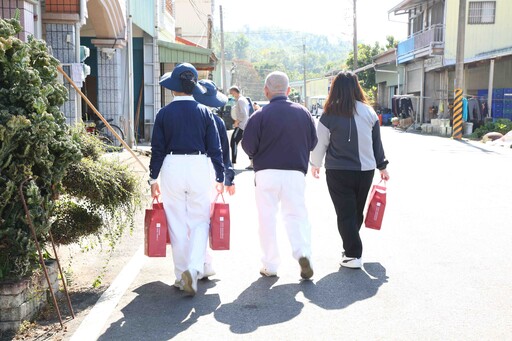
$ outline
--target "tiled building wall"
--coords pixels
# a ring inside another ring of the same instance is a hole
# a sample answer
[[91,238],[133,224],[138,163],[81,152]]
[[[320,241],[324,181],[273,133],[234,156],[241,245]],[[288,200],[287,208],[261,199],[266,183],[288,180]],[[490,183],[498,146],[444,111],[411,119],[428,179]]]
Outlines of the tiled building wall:
[[[71,125],[77,123],[76,111],[77,113],[77,104],[76,102],[77,98],[75,89],[73,88],[67,80],[64,80],[64,85],[68,90],[68,101],[60,108],[65,115],[67,123]],[[63,70],[69,75],[71,75],[71,67],[68,65],[63,65]]]
[[121,63],[121,50],[116,50],[110,59],[105,53],[101,52],[98,53],[98,108],[101,114],[107,119],[112,118],[114,119],[113,124],[121,125],[122,108],[120,82],[119,78]]
[[24,41],[27,41],[29,35],[33,35],[35,31],[34,16],[34,5],[27,1],[17,0],[12,0],[8,1],[0,1],[0,18],[13,18],[17,9],[21,10],[20,11],[20,22],[23,30],[18,36],[18,38]]
[[[46,36],[46,42],[51,48],[53,56],[59,60],[63,64],[63,68],[66,73],[71,76],[71,67],[65,64],[76,63],[75,30],[75,26],[71,24],[45,24]],[[77,94],[73,87],[64,79],[64,84],[68,90],[68,101],[63,105],[61,109],[64,113],[69,124],[74,124],[80,119],[77,114],[78,106],[76,102],[77,98]]]
[[75,25],[69,24],[45,24],[46,32],[46,38],[47,44],[52,47],[53,56],[58,59],[62,63],[72,63],[76,62],[75,31]]

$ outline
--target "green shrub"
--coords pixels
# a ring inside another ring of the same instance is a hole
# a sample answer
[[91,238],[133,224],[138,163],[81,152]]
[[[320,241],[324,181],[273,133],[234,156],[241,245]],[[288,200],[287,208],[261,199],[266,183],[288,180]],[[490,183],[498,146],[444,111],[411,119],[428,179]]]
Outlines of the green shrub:
[[67,99],[67,89],[57,81],[57,66],[59,62],[49,54],[45,42],[31,38],[26,44],[14,36],[22,29],[17,19],[0,19],[0,226],[0,280],[16,279],[30,274],[37,260],[34,256],[36,251],[18,191],[21,183],[31,177],[24,188],[25,194],[38,239],[44,242],[50,227],[50,221],[55,204],[54,199],[58,196],[61,182],[69,165],[80,160],[81,156],[78,144],[72,137],[60,108]]
[[81,237],[98,233],[103,225],[103,220],[101,216],[98,212],[92,211],[84,205],[68,199],[60,202],[56,205],[54,216],[54,220],[51,229],[56,244],[70,244],[79,241]]
[[481,138],[486,134],[490,132],[496,132],[500,133],[504,135],[510,131],[512,131],[512,121],[508,119],[499,119],[495,121],[497,122],[489,122],[480,127],[476,129],[472,135],[472,137],[477,138]]

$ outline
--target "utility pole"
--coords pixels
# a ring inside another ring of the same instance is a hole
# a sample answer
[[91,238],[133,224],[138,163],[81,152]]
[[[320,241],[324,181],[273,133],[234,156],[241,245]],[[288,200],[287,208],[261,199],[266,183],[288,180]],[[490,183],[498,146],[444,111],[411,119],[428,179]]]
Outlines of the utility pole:
[[464,55],[466,10],[466,0],[459,0],[459,13],[458,24],[457,41],[456,58],[455,81],[455,97],[453,115],[453,129],[452,138],[457,139],[461,139],[462,137],[463,124],[462,111],[462,102],[464,83]]
[[133,68],[133,49],[132,16],[131,12],[130,1],[127,1],[126,3],[128,15],[127,16],[127,57],[128,79],[128,114],[127,125],[128,129],[127,134],[127,143],[130,148],[132,148],[134,144],[135,140],[134,131],[134,91]]
[[357,10],[356,4],[357,0],[353,0],[353,49],[354,61],[353,70],[356,70],[358,67],[358,56],[357,35]]
[[304,91],[304,104],[307,108],[307,94],[306,87],[307,83],[306,74],[306,46],[304,42],[303,47],[303,61],[304,65],[303,72],[303,79],[304,85],[303,83]]
[[221,78],[223,93],[227,95],[227,87],[226,82],[227,84],[226,75],[225,55],[224,38],[223,18],[223,14],[222,5],[220,5],[220,17],[221,49]]

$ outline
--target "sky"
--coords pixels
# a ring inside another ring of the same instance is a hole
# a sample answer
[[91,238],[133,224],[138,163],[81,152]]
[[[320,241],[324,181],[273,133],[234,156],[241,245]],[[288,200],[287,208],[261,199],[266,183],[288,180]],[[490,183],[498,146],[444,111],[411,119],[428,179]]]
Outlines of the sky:
[[[216,27],[220,26],[219,5],[223,6],[224,28],[225,32],[238,32],[246,26],[252,29],[278,27],[284,30],[301,31],[324,35],[330,38],[341,38],[352,42],[353,27],[352,20],[352,8],[353,0],[315,0],[311,1],[301,0],[214,0],[215,7],[214,18]],[[396,39],[401,41],[405,39],[407,35],[406,19],[404,15],[388,18],[388,11],[403,0],[357,0],[357,34],[359,43],[373,44],[376,40],[385,44],[387,35],[393,35]]]

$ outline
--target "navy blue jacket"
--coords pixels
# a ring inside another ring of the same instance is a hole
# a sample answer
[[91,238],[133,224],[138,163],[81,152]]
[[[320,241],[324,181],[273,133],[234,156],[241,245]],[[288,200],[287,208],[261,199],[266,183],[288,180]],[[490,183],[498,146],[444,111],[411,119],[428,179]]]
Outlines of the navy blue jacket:
[[308,110],[299,104],[289,101],[286,96],[276,96],[265,106],[257,111],[249,118],[242,141],[242,146],[247,155],[252,158],[255,172],[266,169],[295,170],[307,173],[310,153],[318,142],[314,121]]
[[213,115],[216,124],[220,139],[222,150],[223,160],[224,164],[225,178],[225,185],[230,186],[234,184],[233,181],[234,181],[235,173],[230,157],[230,149],[228,137],[226,128],[223,120],[217,115]]
[[200,152],[208,155],[211,159],[215,170],[217,182],[224,182],[224,168],[222,160],[222,152],[220,144],[219,134],[216,127],[213,115],[207,107],[198,103],[190,96],[178,97],[173,101],[160,110],[156,117],[152,137],[152,154],[150,164],[150,177],[155,180],[158,176],[165,157],[171,152],[184,153]]

